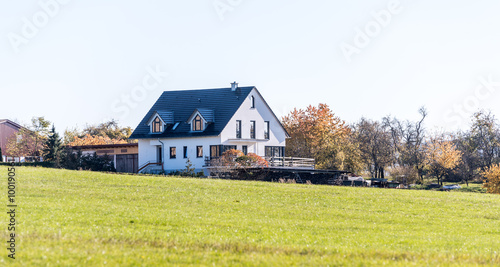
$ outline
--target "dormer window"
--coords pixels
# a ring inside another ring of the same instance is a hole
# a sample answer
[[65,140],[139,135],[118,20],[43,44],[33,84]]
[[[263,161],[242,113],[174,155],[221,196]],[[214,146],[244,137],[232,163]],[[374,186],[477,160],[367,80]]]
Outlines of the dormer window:
[[190,127],[192,132],[200,132],[205,131],[208,126],[212,123],[214,122],[214,110],[203,108],[197,108],[192,114],[186,122],[187,123],[191,125]]
[[195,131],[203,131],[203,122],[201,117],[198,113],[193,120],[192,125],[192,130]]
[[162,133],[167,129],[167,125],[172,125],[174,119],[173,112],[171,111],[160,110],[153,113],[147,123],[147,124],[150,128],[150,133],[153,134],[158,134]]
[[163,132],[163,124],[159,117],[157,116],[153,121],[151,127],[151,132],[154,133],[159,133]]

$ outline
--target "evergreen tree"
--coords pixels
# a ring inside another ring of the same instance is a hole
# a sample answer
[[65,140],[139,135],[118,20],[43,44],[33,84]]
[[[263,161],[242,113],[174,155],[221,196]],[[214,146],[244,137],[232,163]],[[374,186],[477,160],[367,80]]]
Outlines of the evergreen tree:
[[194,168],[192,163],[189,158],[187,158],[186,163],[186,167],[181,174],[183,176],[195,176],[195,168]]
[[55,126],[53,125],[52,129],[46,142],[46,148],[44,149],[45,159],[46,161],[57,162],[59,161],[60,157],[62,144],[59,135],[55,130]]

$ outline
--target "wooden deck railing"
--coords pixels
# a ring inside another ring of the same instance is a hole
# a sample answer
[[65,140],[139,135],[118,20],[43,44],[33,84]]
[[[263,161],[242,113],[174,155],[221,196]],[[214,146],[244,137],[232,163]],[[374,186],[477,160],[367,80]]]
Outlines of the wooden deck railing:
[[270,158],[266,158],[266,159],[269,163],[270,168],[271,167],[286,167],[299,168],[314,169],[315,167],[315,159],[307,158],[285,157],[272,157]]
[[[295,168],[314,169],[315,167],[315,160],[310,158],[306,158],[286,157],[268,157],[264,158],[268,161],[270,167],[280,167]],[[204,167],[212,167],[213,163],[209,157],[205,157],[205,163]]]

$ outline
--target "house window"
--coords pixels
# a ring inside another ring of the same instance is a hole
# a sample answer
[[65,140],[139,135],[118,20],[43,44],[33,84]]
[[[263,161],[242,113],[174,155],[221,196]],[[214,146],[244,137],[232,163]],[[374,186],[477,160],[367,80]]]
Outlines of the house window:
[[197,158],[202,158],[203,156],[203,146],[197,146]]
[[248,146],[244,145],[242,147],[242,151],[244,155],[247,155],[248,153]]
[[266,146],[265,149],[265,157],[271,158],[272,157],[284,157],[285,155],[285,147],[273,146]]
[[188,157],[187,154],[187,146],[184,146],[183,149],[183,158],[187,158]]
[[219,145],[211,145],[210,148],[210,157],[211,159],[220,157],[221,155],[221,146]]
[[163,159],[162,146],[157,146],[157,163],[162,163],[163,161]]
[[241,120],[237,120],[236,123],[236,138],[241,138]]
[[196,115],[196,116],[193,121],[192,124],[192,130],[195,131],[202,131],[203,129],[203,122],[200,115]]
[[265,121],[264,124],[264,139],[270,139],[269,133],[270,131],[270,126],[269,121]]
[[255,108],[255,100],[254,96],[251,96],[250,100],[251,98],[251,108]]
[[250,137],[251,139],[255,139],[255,133],[256,123],[255,121],[251,121],[250,124]]
[[152,133],[158,133],[162,132],[162,124],[160,118],[158,116],[153,120],[152,127]]
[[170,157],[171,159],[175,159],[176,157],[176,147],[170,147]]

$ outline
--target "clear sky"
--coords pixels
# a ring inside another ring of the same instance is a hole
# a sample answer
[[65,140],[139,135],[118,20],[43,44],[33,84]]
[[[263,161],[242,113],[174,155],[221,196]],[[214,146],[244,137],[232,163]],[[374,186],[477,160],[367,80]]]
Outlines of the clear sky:
[[363,0],[342,1],[338,0],[156,0],[143,1],[119,0],[68,0],[14,1],[0,0],[0,117],[26,123],[34,116],[44,116],[55,124],[60,133],[66,128],[79,127],[115,118],[123,125],[135,127],[164,90],[229,87],[233,80],[244,86],[255,85],[279,117],[293,109],[326,102],[338,116],[350,123],[365,117],[378,120],[387,115],[413,120],[418,118],[418,107],[426,106],[429,113],[427,128],[450,130],[467,127],[470,114],[480,108],[489,109],[500,117],[500,15],[500,2],[496,0],[469,1],[463,0]]

